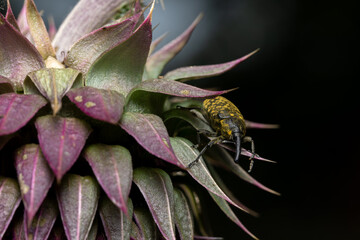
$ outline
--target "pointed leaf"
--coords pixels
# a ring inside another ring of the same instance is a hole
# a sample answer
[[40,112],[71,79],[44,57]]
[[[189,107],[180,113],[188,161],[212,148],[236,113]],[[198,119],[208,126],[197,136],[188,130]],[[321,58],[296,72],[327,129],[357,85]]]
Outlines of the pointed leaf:
[[[236,207],[244,211],[248,209],[243,206],[237,204],[230,199],[222,190],[217,184],[211,175],[204,162],[201,156],[200,160],[189,169],[187,169],[188,172],[192,177],[209,191],[224,199]],[[192,147],[194,145],[186,139],[178,137],[174,138],[170,138],[171,144],[177,157],[182,164],[186,166],[192,162],[198,156],[199,152],[198,150]]]
[[143,239],[139,228],[133,220],[131,224],[131,229],[130,240],[134,240]]
[[95,218],[92,224],[92,226],[88,235],[88,236],[87,240],[96,240],[97,235],[98,231],[98,220],[99,219]]
[[194,21],[188,28],[188,29],[175,39],[153,54],[149,58],[146,64],[147,79],[157,78],[161,73],[165,65],[173,58],[174,58],[177,53],[180,52],[190,38],[191,34],[201,19],[203,15],[199,15]]
[[150,55],[151,55],[158,45],[163,41],[167,34],[166,32],[165,34],[163,34],[152,42],[150,47],[149,54]]
[[72,46],[65,59],[65,64],[70,67],[78,70],[85,74],[87,73],[90,66],[101,54],[126,40],[128,38],[129,38],[136,23],[130,19],[125,20],[125,21],[108,26],[98,29],[83,37],[79,40]]
[[275,129],[280,127],[281,126],[277,124],[273,124],[259,123],[250,121],[246,120],[245,119],[246,127],[247,128],[252,128],[269,129]]
[[6,15],[5,17],[7,21],[11,24],[12,24],[13,27],[19,31],[20,31],[19,27],[17,23],[16,18],[13,13],[12,9],[10,5],[10,0],[7,0],[7,10]]
[[100,189],[95,179],[89,176],[84,177],[77,175],[69,174],[65,176],[57,190],[57,197],[62,220],[66,235],[69,240],[74,240],[87,239],[96,212],[100,193]]
[[127,207],[128,211],[128,215],[127,215],[113,204],[108,198],[104,196],[100,201],[99,210],[100,216],[103,224],[107,239],[112,240],[124,240],[130,238],[131,222],[132,215],[133,211],[133,205],[130,199],[128,200]]
[[55,52],[51,44],[51,41],[41,16],[37,10],[33,0],[25,0],[26,8],[26,17],[30,32],[33,39],[36,47],[39,52],[43,58],[44,59],[45,59],[50,56],[55,57]]
[[39,143],[42,151],[50,167],[53,171],[58,181],[59,182],[64,174],[70,169],[77,159],[80,153],[91,130],[87,123],[75,118],[70,118],[54,117],[49,115],[37,118],[35,124],[38,134]]
[[46,161],[41,151],[39,146],[35,144],[28,144],[23,146],[16,151],[15,164],[17,172],[17,176],[19,183],[22,197],[27,216],[26,215],[27,222],[28,227],[46,196],[48,191],[52,184],[54,179],[54,176],[51,170],[48,166]]
[[[219,154],[215,157],[218,159],[222,159],[223,165],[225,167],[230,171],[231,171],[245,181],[246,181],[264,190],[276,195],[280,195],[279,193],[265,186],[259,182],[250,175],[240,166],[234,162],[232,157],[227,151],[220,147],[218,147],[216,153]],[[249,153],[249,157],[253,154]],[[246,155],[244,154],[243,154],[243,150],[241,155]],[[215,148],[218,146],[214,146]]]
[[172,109],[170,110],[165,112],[163,116],[164,118],[164,122],[168,121],[170,119],[174,118],[178,118],[183,120],[187,122],[193,126],[196,130],[205,130],[211,132],[213,132],[213,130],[208,123],[204,121],[195,115],[192,111],[180,109]]
[[8,93],[0,95],[0,135],[6,135],[14,132],[18,130],[22,127],[34,116],[36,112],[46,104],[46,100],[42,97],[37,95],[22,95],[14,93]]
[[2,177],[0,175],[0,240],[3,237],[7,229],[7,228],[12,220],[14,214],[20,203],[21,199],[21,195],[20,190],[18,184],[14,179]]
[[[61,101],[63,97],[69,90],[73,85],[75,81],[79,74],[79,71],[69,68],[64,69],[52,68],[45,68],[40,70],[33,72],[28,75],[42,95],[46,97],[50,102],[53,110],[54,116],[61,108]],[[24,86],[25,94],[27,91],[26,86]]]
[[140,190],[146,201],[152,215],[157,225],[165,239],[176,239],[175,234],[174,201],[173,192],[173,188],[171,180],[167,173],[160,169],[144,168],[138,168],[134,170],[133,181],[137,186]]
[[22,90],[22,84],[26,76],[29,72],[37,70],[44,67],[45,65],[41,56],[32,44],[19,32],[9,23],[8,23],[0,13],[0,57],[2,60],[0,66],[0,75],[1,75],[12,80],[16,90]]
[[8,79],[8,78],[1,76],[0,77],[0,94],[6,93],[10,93],[15,91],[14,90],[11,80]]
[[27,238],[25,239],[48,239],[54,224],[59,212],[57,204],[55,200],[56,199],[48,198],[44,200],[44,201],[38,212],[33,220],[29,229],[25,227],[25,231]]
[[172,148],[170,144],[168,133],[164,124],[161,119],[157,116],[152,114],[141,114],[139,113],[125,112],[120,122],[120,126],[129,134],[134,137],[137,142],[145,149],[150,153],[168,162],[178,166],[183,167],[176,157]]
[[97,1],[80,0],[77,4],[72,10],[61,25],[54,39],[53,43],[57,51],[57,56],[61,55],[61,52],[67,52],[76,40],[95,29],[100,27],[108,21],[109,17],[115,14],[119,6],[127,0],[102,0],[101,2]]
[[120,44],[115,46],[111,49],[100,56],[91,66],[86,76],[86,85],[98,88],[116,90],[126,96],[135,85],[141,82],[145,64],[148,54],[152,38],[151,19],[151,11],[147,18],[139,27],[133,35],[125,41]]
[[194,237],[194,227],[193,223],[192,214],[189,207],[186,199],[184,195],[180,190],[174,188],[175,215],[176,225],[180,235],[181,240],[188,240],[186,239],[192,240]]
[[84,156],[92,168],[95,175],[98,181],[109,198],[112,202],[126,214],[127,214],[127,210],[126,205],[132,182],[132,165],[131,156],[128,150],[121,146],[112,146],[101,144],[94,144],[86,148],[84,152]]
[[259,239],[249,231],[240,221],[232,210],[227,202],[222,198],[210,192],[209,192],[211,196],[216,203],[220,208],[226,215],[228,217],[243,230],[250,236],[254,239]]
[[26,236],[24,224],[24,216],[20,216],[19,218],[15,219],[14,223],[13,232],[13,239],[16,240],[26,240]]
[[228,62],[220,64],[209,65],[201,66],[192,66],[179,68],[171,71],[165,74],[164,79],[171,80],[179,80],[184,81],[202,78],[209,77],[211,77],[219,75],[231,69],[257,52],[259,50],[256,50],[241,58]]
[[154,79],[152,80],[147,80],[142,82],[133,88],[127,97],[128,102],[131,97],[132,93],[139,91],[144,91],[160,93],[175,96],[185,97],[200,98],[204,98],[212,96],[221,95],[232,90],[216,91],[212,91],[199,88],[186,84],[179,82],[170,81],[163,79]]
[[155,223],[148,209],[142,208],[136,208],[134,211],[134,219],[138,227],[140,234],[141,232],[142,239],[147,240],[158,239],[157,236],[157,231]]
[[93,118],[110,123],[115,124],[119,121],[122,115],[123,111],[124,102],[125,102],[124,96],[116,91],[112,90],[99,89],[91,87],[81,87],[83,88],[71,89],[67,94],[68,98],[82,111],[87,115]]

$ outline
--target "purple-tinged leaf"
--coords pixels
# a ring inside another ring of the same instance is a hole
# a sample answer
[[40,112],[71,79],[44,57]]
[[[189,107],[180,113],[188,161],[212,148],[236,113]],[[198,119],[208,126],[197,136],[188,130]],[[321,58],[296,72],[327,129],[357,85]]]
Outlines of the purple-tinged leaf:
[[0,240],[3,237],[7,229],[7,228],[12,220],[14,214],[20,203],[21,199],[21,195],[20,190],[18,184],[14,179],[2,177],[0,175]]
[[43,116],[36,119],[35,125],[37,129],[39,142],[41,149],[50,167],[53,171],[59,183],[64,174],[70,169],[77,159],[91,131],[90,126],[83,121],[75,118],[70,118],[54,117],[49,115],[47,116]]
[[150,47],[149,54],[150,55],[151,55],[158,45],[163,41],[167,34],[166,32],[165,34],[163,34],[152,42]]
[[11,8],[10,2],[11,1],[7,0],[7,10],[6,15],[5,17],[8,22],[16,29],[19,31],[20,31],[19,27],[16,20],[16,17],[15,17]]
[[104,228],[107,239],[112,240],[122,240],[129,239],[130,237],[131,224],[131,220],[133,212],[133,205],[131,200],[129,198],[127,204],[128,212],[128,216],[117,207],[105,196],[100,200],[99,211],[100,215]]
[[[43,96],[47,98],[51,104],[53,111],[54,116],[60,110],[62,105],[61,101],[63,97],[69,90],[73,85],[75,81],[79,74],[79,71],[70,68],[66,68],[61,69],[57,68],[46,68],[33,72],[31,72],[28,76],[32,81]],[[27,92],[26,85],[24,87],[25,93]]]
[[143,114],[139,113],[125,112],[120,122],[120,126],[129,134],[134,137],[137,142],[145,149],[150,153],[168,162],[178,166],[183,168],[183,165],[177,159],[171,146],[167,130],[165,126],[160,117],[152,114]]
[[46,104],[46,100],[42,97],[37,95],[22,95],[14,93],[8,93],[0,95],[0,136],[9,134],[14,132],[18,130],[26,124],[36,113],[36,112]]
[[30,33],[34,41],[35,45],[41,56],[45,59],[50,56],[55,57],[55,53],[54,49],[51,44],[51,41],[44,23],[39,12],[38,12],[34,2],[32,1],[34,0],[25,0],[26,12],[26,16],[27,22],[29,26]]
[[250,236],[254,239],[259,239],[249,231],[240,221],[230,207],[226,200],[210,192],[209,191],[210,195],[216,203],[225,214],[225,215],[229,218],[236,224],[244,231]]
[[105,52],[129,38],[132,33],[135,23],[134,21],[128,19],[124,21],[98,29],[83,37],[79,40],[72,46],[65,59],[65,64],[70,67],[78,70],[85,74],[87,73],[89,68],[101,54]]
[[18,217],[20,218],[15,219],[12,233],[13,233],[13,240],[26,240],[26,236],[24,224],[24,215],[20,216]]
[[48,31],[50,39],[53,40],[56,34],[57,30],[56,25],[54,21],[54,19],[51,15],[48,19]]
[[184,81],[202,78],[209,77],[211,77],[219,75],[231,69],[251,56],[257,52],[259,50],[256,50],[238,59],[228,62],[220,64],[209,65],[201,66],[192,66],[179,68],[171,71],[165,74],[164,79],[171,80],[179,80]]
[[92,224],[92,226],[88,235],[87,240],[96,240],[98,229],[98,220],[99,219],[95,218]]
[[69,174],[65,176],[57,190],[57,197],[62,221],[66,235],[68,240],[86,240],[89,233],[96,213],[100,193],[100,189],[95,179],[89,176],[82,177],[78,175]]
[[133,88],[127,97],[127,101],[131,100],[131,96],[134,92],[139,91],[143,91],[159,93],[175,96],[185,97],[198,98],[203,98],[220,95],[228,92],[232,90],[212,91],[199,88],[186,84],[180,82],[170,81],[163,79],[153,79],[151,80],[147,80],[142,82]]
[[48,239],[54,224],[59,212],[57,204],[55,200],[55,199],[50,198],[46,198],[43,203],[38,212],[31,223],[30,227],[28,228],[25,227],[26,239]]
[[197,130],[205,130],[211,132],[213,132],[213,130],[209,124],[209,123],[204,121],[197,116],[194,112],[188,110],[180,109],[171,109],[171,110],[164,112],[163,116],[164,122],[165,122],[173,118],[178,118],[183,120],[187,122],[191,125]]
[[168,240],[170,239],[175,240],[175,226],[174,207],[174,203],[173,188],[171,180],[167,173],[160,169],[146,168],[136,168],[134,172],[133,180],[143,195],[151,213],[158,227],[164,238]]
[[[253,210],[246,207],[237,199],[227,186],[223,181],[212,165],[213,164],[207,164],[207,166],[212,176],[218,185],[229,198],[238,205],[240,205],[246,208],[246,212],[255,217],[258,217],[259,215],[258,213]],[[206,155],[206,160],[209,161],[210,161],[209,156],[212,151],[216,151],[218,149],[216,148],[212,149],[210,149],[208,153]]]
[[281,126],[277,124],[273,124],[259,123],[250,121],[246,120],[245,119],[246,127],[247,128],[252,128],[269,129],[276,129],[280,127]]
[[26,17],[26,3],[24,0],[24,3],[20,12],[17,19],[17,23],[19,27],[20,31],[24,37],[25,36],[31,43],[33,41],[31,35],[29,31],[29,28]]
[[[193,165],[190,169],[187,169],[188,172],[192,177],[209,191],[224,199],[234,206],[246,212],[247,212],[247,207],[238,204],[231,200],[223,191],[218,185],[211,175],[203,160],[202,156],[197,163]],[[188,166],[198,156],[199,152],[198,150],[192,147],[194,145],[188,140],[183,138],[177,137],[173,137],[175,138],[170,138],[171,144],[178,159],[184,166]]]
[[90,165],[99,183],[111,201],[127,215],[127,202],[132,182],[132,165],[131,156],[128,150],[121,146],[112,146],[101,144],[94,144],[86,148],[83,155]]
[[189,27],[182,34],[172,41],[166,45],[149,57],[146,63],[146,74],[145,79],[150,79],[157,78],[161,73],[164,67],[171,59],[175,57],[178,52],[180,52],[190,38],[191,34],[201,19],[203,15],[199,15]]
[[11,80],[8,79],[8,78],[1,76],[0,77],[0,94],[6,93],[10,93],[15,91],[14,90]]
[[183,240],[192,240],[194,237],[194,227],[193,223],[192,214],[189,207],[186,199],[184,195],[180,190],[174,188],[175,215],[175,218],[176,226],[180,235],[180,239]]
[[[227,151],[220,147],[219,147],[216,152],[218,155],[214,157],[217,159],[222,159],[221,163],[223,163],[221,166],[232,172],[239,177],[245,181],[246,181],[260,188],[261,189],[276,195],[280,195],[281,194],[265,186],[252,177],[252,176],[240,166],[234,162],[233,158]],[[253,154],[249,152],[246,150],[244,152],[242,148],[242,155],[245,155],[247,152],[249,157]],[[260,160],[262,159],[259,156]]]
[[112,90],[99,89],[91,87],[85,87],[72,89],[67,93],[67,97],[82,111],[87,115],[95,119],[96,119],[114,124],[118,123],[122,115],[123,111],[124,102],[125,102],[124,96],[116,91]]
[[39,69],[44,67],[45,65],[41,56],[32,44],[18,31],[0,14],[0,55],[4,60],[1,61],[0,68],[0,75],[12,80],[14,86],[16,90],[22,90],[22,85],[25,78],[28,73]]
[[133,216],[140,233],[141,233],[142,239],[146,240],[157,239],[158,239],[156,225],[148,209],[142,208],[137,208],[133,210],[135,211]]
[[152,28],[151,21],[152,9],[145,20],[129,38],[120,44],[116,45],[111,49],[101,55],[91,66],[86,76],[86,83],[85,85],[103,89],[107,89],[116,90],[126,96],[134,86],[142,81],[142,77],[152,38]]
[[204,236],[199,236],[195,235],[194,238],[196,240],[223,240],[223,237],[218,237]]
[[54,179],[54,176],[51,170],[48,166],[39,146],[35,144],[28,144],[23,146],[16,151],[15,161],[15,165],[17,172],[17,178],[19,182],[22,197],[26,213],[27,225],[28,227],[46,196],[48,191],[52,184]]
[[202,207],[202,199],[200,199],[196,192],[187,185],[183,184],[178,184],[180,185],[177,185],[182,191],[188,202],[191,209],[192,215],[194,216],[197,227],[200,233],[200,234],[204,235],[208,235],[208,234],[204,225],[203,220],[204,218],[202,212],[203,212]]
[[95,29],[100,27],[106,23],[110,16],[114,15],[122,3],[127,2],[124,0],[108,0],[96,1],[80,0],[77,4],[72,10],[61,25],[54,39],[53,44],[57,50],[58,60],[62,52],[67,52],[73,44],[76,41],[86,34],[87,34]]
[[144,238],[142,236],[140,230],[136,223],[133,220],[131,224],[131,229],[130,240],[139,240]]

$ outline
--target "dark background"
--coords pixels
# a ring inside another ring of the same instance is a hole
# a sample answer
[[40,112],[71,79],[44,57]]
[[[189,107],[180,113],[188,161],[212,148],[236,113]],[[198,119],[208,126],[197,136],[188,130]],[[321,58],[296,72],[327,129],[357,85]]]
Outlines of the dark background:
[[[195,31],[188,45],[175,61],[170,62],[167,70],[183,66],[220,63],[238,58],[258,48],[260,52],[224,75],[204,81],[195,81],[191,83],[204,87],[216,87],[221,89],[239,87],[239,89],[225,96],[236,104],[247,119],[254,121],[280,124],[281,128],[277,130],[249,130],[249,134],[254,138],[257,151],[260,155],[279,162],[275,165],[256,161],[252,174],[257,179],[267,186],[282,193],[281,197],[271,195],[224,173],[224,177],[236,192],[236,196],[248,206],[260,213],[260,218],[255,218],[234,210],[245,225],[261,239],[360,239],[359,163],[357,154],[359,145],[358,128],[359,117],[356,110],[359,106],[357,89],[359,85],[355,83],[358,64],[356,52],[359,41],[359,28],[355,24],[356,9],[355,1],[295,0],[184,0],[180,1],[165,0],[166,11],[158,5],[153,19],[154,25],[161,23],[155,31],[155,37],[169,31],[166,43],[181,33],[195,18],[199,12],[204,12],[205,16]],[[206,203],[209,214],[215,216],[214,226],[214,235],[223,236],[227,239],[251,239],[222,214],[214,203]],[[53,14],[58,25],[77,1],[65,0],[61,1],[35,0],[39,10],[44,9],[44,18]],[[19,10],[23,1],[13,0],[12,4],[16,14]]]

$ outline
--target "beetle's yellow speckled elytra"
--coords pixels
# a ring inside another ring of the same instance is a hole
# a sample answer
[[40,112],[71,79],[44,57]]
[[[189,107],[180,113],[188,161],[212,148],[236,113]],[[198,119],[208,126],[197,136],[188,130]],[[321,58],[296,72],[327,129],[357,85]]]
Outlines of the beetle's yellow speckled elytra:
[[210,147],[215,144],[224,143],[228,143],[236,145],[236,154],[234,159],[235,163],[238,163],[241,152],[241,144],[247,142],[251,142],[251,149],[252,155],[250,158],[251,162],[250,163],[249,173],[251,171],[253,164],[253,159],[255,155],[255,149],[254,142],[250,137],[245,135],[246,133],[246,126],[244,118],[239,110],[232,102],[225,98],[221,96],[214,97],[216,98],[205,99],[202,105],[203,114],[207,120],[214,131],[215,132],[211,132],[199,130],[199,133],[202,133],[210,137],[214,137],[200,152],[196,159],[189,164],[187,168],[191,168],[200,158],[205,151]]

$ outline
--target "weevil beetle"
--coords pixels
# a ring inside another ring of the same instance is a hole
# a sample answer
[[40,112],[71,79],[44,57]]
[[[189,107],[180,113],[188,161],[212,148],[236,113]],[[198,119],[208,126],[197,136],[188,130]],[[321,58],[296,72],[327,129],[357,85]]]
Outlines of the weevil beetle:
[[202,110],[205,117],[209,122],[214,132],[202,131],[200,129],[199,133],[202,133],[210,137],[214,137],[200,152],[196,159],[189,164],[187,168],[191,168],[200,158],[206,150],[210,147],[215,144],[224,143],[230,143],[236,145],[236,153],[234,159],[235,163],[239,163],[239,159],[241,152],[241,147],[242,143],[249,142],[251,143],[251,149],[252,155],[250,158],[250,163],[249,172],[251,171],[253,164],[253,159],[255,155],[255,150],[254,141],[248,136],[246,136],[246,126],[245,121],[243,116],[239,110],[232,102],[225,98],[221,96],[217,96],[217,97],[204,100],[202,106]]

